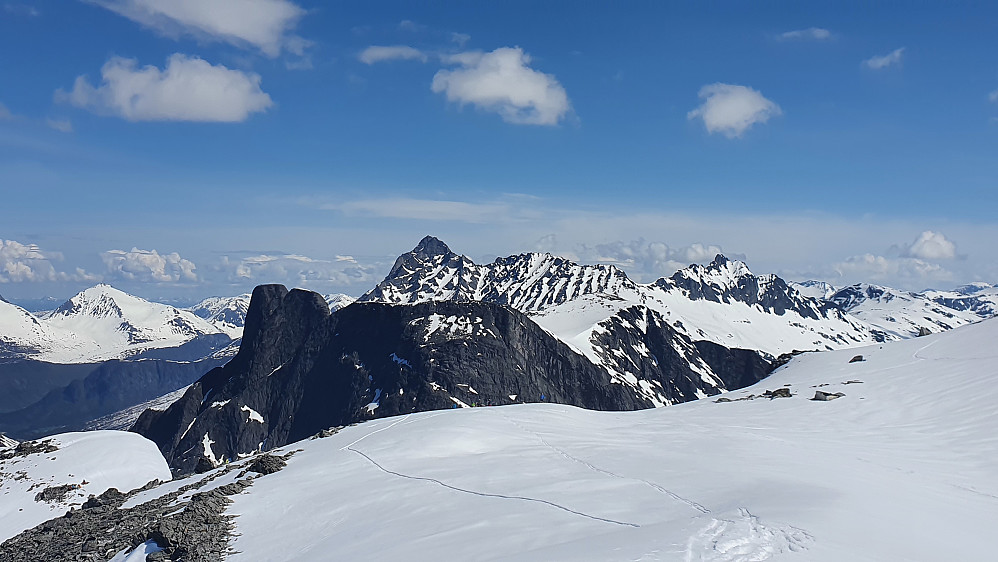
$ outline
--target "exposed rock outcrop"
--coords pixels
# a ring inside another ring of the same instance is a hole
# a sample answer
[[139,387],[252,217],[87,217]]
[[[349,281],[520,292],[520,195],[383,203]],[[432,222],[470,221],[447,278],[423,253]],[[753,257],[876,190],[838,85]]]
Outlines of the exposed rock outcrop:
[[[411,305],[356,303],[329,315],[324,300],[318,294],[271,285],[258,287],[252,295],[241,349],[231,362],[206,374],[166,411],[145,411],[132,429],[156,442],[172,467],[180,473],[206,468],[255,451],[266,450],[312,436],[324,429],[370,419],[427,410],[534,402],[553,402],[600,410],[631,410],[654,406],[657,402],[620,381],[546,332],[525,315],[500,303],[435,301]],[[677,402],[717,393],[731,385],[755,380],[768,372],[768,363],[756,354],[704,344],[707,359],[694,366],[677,349],[697,354],[699,348],[664,322],[654,323],[639,334],[608,328],[602,337],[621,338],[620,349],[649,351],[634,357],[641,362],[641,375]],[[711,373],[711,362],[725,375],[706,385],[705,373]],[[621,317],[629,326],[642,319]]]

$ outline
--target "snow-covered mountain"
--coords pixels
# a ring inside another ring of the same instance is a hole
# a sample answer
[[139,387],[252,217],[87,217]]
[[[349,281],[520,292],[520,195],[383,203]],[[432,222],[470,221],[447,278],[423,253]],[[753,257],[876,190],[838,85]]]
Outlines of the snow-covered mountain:
[[206,320],[221,329],[233,339],[237,339],[241,336],[247,310],[249,305],[250,297],[249,292],[231,297],[210,297],[187,309],[197,316]]
[[834,306],[893,336],[904,338],[917,336],[921,333],[943,331],[981,320],[994,314],[993,304],[977,297],[954,292],[933,292],[921,293],[909,292],[871,284],[856,284],[838,290],[826,300]]
[[35,359],[57,362],[72,362],[95,361],[132,356],[147,350],[180,346],[198,337],[224,333],[220,328],[188,311],[138,298],[103,283],[81,292],[40,320],[47,326],[56,330],[76,334],[85,341],[83,346],[73,349],[50,349],[34,355]]
[[331,294],[322,295],[329,308],[330,312],[334,312],[351,304],[357,300],[357,298],[352,296],[340,293],[331,293]]
[[428,236],[412,251],[399,257],[387,278],[358,300],[404,304],[440,300],[477,300],[505,304],[532,316],[537,322],[590,358],[614,352],[607,349],[589,353],[591,334],[620,311],[635,306],[645,307],[693,340],[708,340],[727,347],[759,350],[774,356],[794,350],[833,349],[884,340],[885,334],[867,324],[813,298],[801,294],[775,275],[755,276],[744,263],[719,256],[709,265],[693,265],[648,285],[637,284],[614,266],[577,264],[560,257],[534,253],[500,258],[491,264],[479,265],[451,251],[442,241]]
[[67,351],[76,349],[80,349],[86,345],[86,341],[77,334],[64,330],[60,330],[44,323],[28,311],[20,307],[0,298],[0,358],[6,358],[17,357],[46,350],[62,349]]
[[486,301],[506,305],[525,313],[534,312],[565,302],[578,296],[592,294],[614,294],[626,291],[634,292],[637,286],[620,270],[613,266],[597,265],[579,265],[557,256],[533,253],[500,258],[491,264],[479,265],[464,256],[453,253],[445,243],[431,236],[426,236],[412,251],[400,256],[386,278],[358,300],[384,302],[395,304],[410,304],[435,300]]
[[824,281],[810,280],[799,282],[789,282],[790,285],[801,294],[821,301],[825,301],[835,293],[838,289],[834,286]]
[[227,336],[227,327],[223,324],[217,325],[186,310],[144,300],[104,284],[100,284],[80,292],[56,309],[38,318],[21,308],[6,302],[0,302],[0,355],[9,358],[31,359],[55,363],[84,363],[126,358],[166,348],[177,348],[205,336]]
[[936,303],[961,312],[973,312],[983,319],[998,315],[998,285],[978,282],[966,285],[957,288],[952,291],[925,291],[924,295]]
[[[998,513],[996,377],[998,320],[989,320],[938,334],[853,349],[801,355],[757,385],[718,398],[631,412],[596,412],[555,404],[529,404],[416,413],[324,431],[308,439],[109,501],[21,534],[0,546],[0,559],[42,559],[54,549],[76,548],[88,540],[122,559],[131,552],[138,561],[153,549],[166,548],[166,556],[190,547],[231,560],[298,561],[324,559],[620,560],[765,561],[990,560],[995,552],[991,535]],[[9,514],[24,506],[41,511],[24,483],[11,478],[4,485],[20,487],[0,504]],[[72,474],[90,480],[87,472],[62,463],[59,451],[34,457],[38,466],[60,463],[54,475]],[[222,455],[221,440],[211,435],[200,442],[206,454]],[[41,517],[5,526],[13,531],[41,521]],[[257,424],[251,412],[240,410],[246,424]],[[211,526],[213,541],[197,530]],[[104,447],[118,452],[131,446]],[[49,514],[58,518],[64,505]]]

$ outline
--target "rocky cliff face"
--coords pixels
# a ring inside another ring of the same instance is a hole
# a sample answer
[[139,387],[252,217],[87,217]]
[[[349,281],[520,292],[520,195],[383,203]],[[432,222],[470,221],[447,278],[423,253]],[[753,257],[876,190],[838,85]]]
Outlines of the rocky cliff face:
[[[641,379],[653,390],[644,392],[642,386],[625,384],[545,331],[525,315],[502,304],[466,301],[434,301],[402,306],[383,303],[355,303],[330,315],[321,296],[313,293],[273,285],[258,287],[253,293],[240,352],[229,363],[206,374],[166,411],[145,411],[132,430],[155,440],[175,471],[186,472],[305,438],[329,427],[376,418],[436,409],[499,405],[528,402],[557,402],[598,410],[634,410],[664,403],[657,395],[679,402],[725,390],[729,370],[733,381],[744,375],[743,365],[732,369],[722,359],[716,362],[721,375],[706,360],[694,365],[674,351],[678,347],[696,353],[694,344],[662,322],[654,321],[652,328],[634,332],[634,326],[644,321],[635,316],[626,326],[608,327],[602,337],[621,340],[616,348],[629,349],[641,364]],[[750,351],[758,362],[752,365],[764,375],[769,364]]]

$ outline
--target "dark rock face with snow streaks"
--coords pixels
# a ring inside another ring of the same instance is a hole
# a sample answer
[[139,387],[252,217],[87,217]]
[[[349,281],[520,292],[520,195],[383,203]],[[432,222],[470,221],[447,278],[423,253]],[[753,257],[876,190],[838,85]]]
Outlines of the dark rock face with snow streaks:
[[[609,373],[546,332],[525,315],[502,304],[472,301],[431,301],[413,305],[394,305],[374,302],[356,303],[329,315],[323,298],[314,293],[269,284],[254,290],[240,352],[229,363],[206,374],[166,411],[146,411],[132,429],[155,441],[175,471],[190,472],[206,459],[214,464],[258,450],[266,450],[302,439],[323,429],[370,419],[428,410],[534,402],[556,402],[599,410],[634,410],[656,405],[648,396],[614,380]],[[703,373],[730,373],[733,380],[745,378],[745,366],[722,356],[714,365],[692,365],[674,353],[677,338],[695,351],[694,344],[662,322],[636,336],[621,325],[619,334],[609,330],[604,337],[623,338],[622,347],[648,348],[641,373],[678,402],[718,392],[727,387],[724,375],[706,385]],[[760,378],[768,372],[768,363],[751,351],[755,361],[748,369]],[[647,338],[651,345],[627,341],[633,337]]]

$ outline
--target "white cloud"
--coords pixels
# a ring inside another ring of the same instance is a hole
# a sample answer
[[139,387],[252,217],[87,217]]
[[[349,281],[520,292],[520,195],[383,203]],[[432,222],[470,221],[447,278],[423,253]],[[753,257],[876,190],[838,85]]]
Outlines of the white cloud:
[[812,27],[810,28],[790,31],[782,33],[777,37],[781,40],[826,40],[831,38],[832,36],[829,30],[816,27]]
[[14,118],[14,116],[4,104],[0,101],[0,121],[5,120],[9,120]]
[[359,54],[358,59],[362,62],[369,65],[379,62],[395,60],[418,60],[422,62],[426,62],[427,58],[426,54],[419,50],[408,46],[369,46]]
[[59,120],[50,118],[46,120],[46,124],[51,128],[60,132],[69,133],[73,132],[72,122],[68,120]]
[[16,15],[21,15],[31,17],[36,17],[41,15],[41,12],[32,6],[24,4],[6,3],[4,6],[4,10],[8,13]]
[[198,281],[195,263],[181,257],[178,253],[160,254],[155,250],[141,250],[133,247],[131,251],[115,250],[109,250],[100,254],[105,265],[107,274],[110,278],[118,278],[133,281],[169,283]]
[[400,21],[398,26],[400,30],[415,32],[421,31],[427,28],[425,25],[417,23],[408,19]]
[[59,276],[50,260],[62,260],[62,255],[55,253],[43,252],[37,245],[31,244],[25,245],[13,240],[0,240],[0,282],[49,281],[57,280]]
[[467,34],[455,32],[452,32],[450,36],[452,42],[456,43],[462,49],[471,38],[471,36]]
[[949,240],[941,233],[930,231],[923,231],[913,243],[906,247],[902,253],[903,257],[917,258],[925,260],[931,260],[952,259],[957,256],[955,244]]
[[948,281],[953,278],[952,273],[938,265],[916,258],[905,257],[901,258],[892,258],[870,254],[865,254],[851,257],[835,265],[834,268],[839,277],[851,280],[901,282],[906,285],[923,282]]
[[377,199],[358,200],[340,203],[321,204],[319,209],[339,211],[345,214],[403,219],[467,222],[472,223],[481,223],[501,220],[509,214],[510,206],[503,203],[475,203],[460,201],[404,198],[385,198]]
[[226,42],[240,47],[253,46],[269,57],[276,57],[284,50],[300,55],[305,43],[299,38],[290,34],[306,11],[288,0],[88,0],[93,3],[106,8],[169,37],[190,35],[199,39]]
[[102,82],[96,87],[91,85],[85,76],[78,77],[71,92],[56,91],[56,99],[99,113],[113,114],[131,121],[174,121],[235,122],[244,121],[251,113],[262,112],[273,105],[271,97],[260,89],[261,76],[211,64],[201,59],[177,53],[169,57],[165,71],[153,66],[137,67],[137,60],[112,57],[102,68]]
[[698,95],[705,103],[688,113],[688,119],[701,118],[708,132],[713,133],[719,132],[730,138],[738,138],[754,124],[767,122],[771,117],[781,115],[782,111],[778,105],[766,98],[758,91],[746,86],[718,83],[702,86]]
[[354,286],[361,285],[364,292],[378,281],[384,272],[384,264],[362,264],[350,256],[337,255],[331,260],[314,259],[307,256],[295,254],[259,254],[232,261],[227,257],[223,258],[221,268],[227,275],[230,282],[243,283],[281,283],[292,286],[320,290],[332,287]]
[[568,113],[571,107],[566,91],[553,75],[543,73],[530,68],[531,57],[518,47],[503,47],[488,53],[464,53],[444,58],[444,63],[459,64],[460,68],[449,70],[440,70],[434,76],[431,88],[434,93],[444,93],[449,101],[461,104],[471,104],[483,110],[496,112],[507,122],[516,124],[555,125]]
[[988,97],[989,101],[993,102],[994,103],[998,103],[998,89],[995,90],[989,93]]
[[892,65],[900,63],[904,52],[906,48],[902,47],[882,56],[875,56],[864,61],[864,64],[869,68],[877,70],[885,68]]
[[[612,264],[617,266],[638,282],[650,282],[662,277],[670,275],[676,271],[693,263],[707,263],[713,260],[717,254],[725,254],[719,245],[697,243],[677,248],[671,248],[663,242],[640,239],[628,241],[620,240],[593,246],[582,245],[579,255],[584,261]],[[744,259],[741,254],[726,254],[729,258]]]
[[0,283],[21,282],[66,281],[96,281],[100,278],[90,274],[80,268],[76,268],[75,272],[69,273],[55,270],[52,261],[62,261],[63,257],[61,253],[44,251],[38,246],[34,244],[23,244],[13,240],[6,240],[0,239]]

